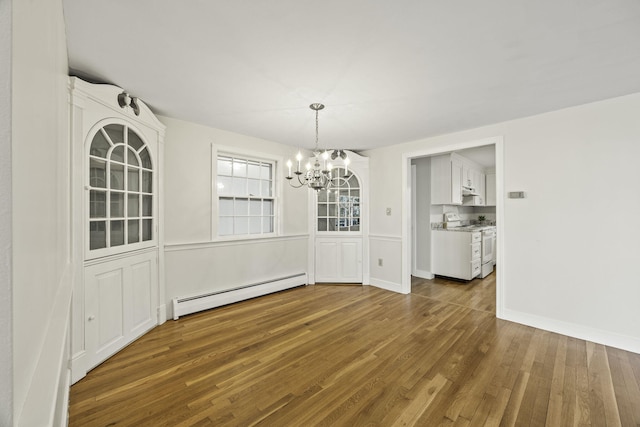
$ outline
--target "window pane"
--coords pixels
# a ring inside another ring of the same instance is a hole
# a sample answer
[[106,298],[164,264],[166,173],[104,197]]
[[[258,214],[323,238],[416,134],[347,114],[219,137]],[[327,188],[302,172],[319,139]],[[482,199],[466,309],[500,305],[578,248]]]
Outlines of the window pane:
[[247,175],[247,164],[246,160],[234,159],[233,162],[233,175],[236,177],[246,177]]
[[337,222],[338,222],[337,218],[329,218],[328,221],[328,231],[337,231]]
[[124,163],[124,146],[121,145],[114,148],[111,154],[110,160],[113,161]]
[[349,179],[348,178],[349,184],[352,188],[359,188],[359,183],[357,178],[355,175],[351,175]]
[[106,188],[106,162],[94,159],[90,159],[89,184],[93,187]]
[[328,216],[335,217],[337,216],[337,205],[335,204],[329,204],[328,207]]
[[148,193],[152,193],[152,186],[153,188],[152,179],[152,172],[142,170],[142,192]]
[[124,190],[124,166],[112,163],[110,163],[110,188],[118,190]]
[[240,196],[243,196],[248,195],[247,190],[247,179],[245,178],[238,178],[234,177],[233,179],[232,190],[232,194]]
[[99,157],[106,158],[107,153],[111,146],[104,136],[100,130],[93,138],[90,150],[90,155]]
[[151,219],[143,219],[142,222],[142,229],[143,227],[142,236],[142,240],[145,241],[152,240],[152,234],[153,236],[152,230],[153,220]]
[[143,195],[142,198],[142,216],[152,216],[152,196],[148,195]]
[[232,235],[233,233],[233,217],[220,217],[219,220],[219,225],[218,234],[221,236]]
[[327,210],[328,212],[327,205],[325,204],[318,204],[317,208],[317,215],[320,216],[327,216]]
[[140,137],[132,130],[129,127],[128,132],[128,145],[134,149],[137,152],[144,144]]
[[248,217],[237,217],[235,218],[234,219],[234,234],[239,235],[244,234],[248,234]]
[[271,175],[271,170],[272,166],[269,164],[262,164],[261,167],[261,179],[266,180],[271,180],[272,176]]
[[120,193],[110,192],[110,218],[117,218],[124,217],[124,193]]
[[106,221],[93,221],[89,223],[90,239],[90,250],[104,248],[106,247]]
[[136,243],[140,241],[140,239],[139,220],[129,220],[128,223],[128,243]]
[[140,199],[139,195],[135,194],[128,194],[128,198],[127,215],[129,217],[138,217],[139,215],[140,210],[139,205]]
[[271,181],[261,181],[262,185],[261,194],[263,197],[272,197],[271,185]]
[[106,192],[100,191],[90,190],[90,218],[106,218]]
[[327,219],[325,218],[318,218],[318,231],[327,231]]
[[252,234],[261,234],[262,217],[250,217],[249,220],[249,233]]
[[273,205],[274,207],[274,201],[272,200],[264,200],[263,203],[263,215],[274,215],[274,210]]
[[147,147],[145,147],[139,154],[141,159],[142,167],[149,169],[152,169],[152,165],[149,153]]
[[352,209],[351,216],[354,217],[359,218],[360,216],[360,205],[358,204],[354,204],[352,207]]
[[234,213],[236,216],[239,215],[247,216],[248,214],[248,199],[241,199],[237,198],[235,200]]
[[250,206],[249,210],[249,214],[252,216],[261,216],[262,214],[262,201],[260,200],[250,200],[249,204]]
[[323,190],[319,190],[317,193],[317,201],[320,202],[326,202],[327,200],[327,191]]
[[233,215],[233,211],[234,201],[232,198],[220,198],[219,201],[219,215],[222,216],[231,216]]
[[217,180],[217,184],[218,192],[219,195],[231,195],[232,193],[232,178],[228,177],[223,177],[219,176]]
[[261,194],[261,181],[253,179],[248,179],[248,194],[251,196],[260,196]]
[[248,177],[250,178],[259,179],[260,177],[260,164],[257,162],[253,162],[249,161],[248,164]]
[[129,191],[136,191],[136,192],[140,191],[140,170],[136,168],[128,167],[128,171],[127,172],[128,176],[128,180],[127,187]]
[[263,233],[271,233],[274,231],[273,228],[273,217],[269,216],[270,217],[263,217],[262,222],[263,220]]
[[127,152],[127,163],[130,164],[128,165],[139,166],[139,161],[138,163],[137,155],[132,149],[128,149]]
[[333,191],[329,191],[327,195],[328,197],[328,201],[331,202],[336,202],[336,191],[338,190],[331,190]]
[[218,175],[222,175],[231,176],[232,174],[232,162],[230,158],[220,157],[219,159],[218,157],[217,169],[217,173]]
[[110,221],[110,245],[111,247],[123,245],[124,243],[124,220],[118,220],[116,221]]
[[106,126],[105,125],[104,129],[113,143],[114,145],[120,143],[124,143],[124,126],[116,124],[110,124]]

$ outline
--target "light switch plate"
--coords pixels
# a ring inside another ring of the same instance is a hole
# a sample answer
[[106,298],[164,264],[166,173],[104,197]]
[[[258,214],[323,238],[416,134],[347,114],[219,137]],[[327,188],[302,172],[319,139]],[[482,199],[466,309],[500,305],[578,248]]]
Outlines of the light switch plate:
[[526,197],[526,193],[523,191],[518,191],[516,192],[510,192],[508,193],[508,197],[512,199],[523,199]]

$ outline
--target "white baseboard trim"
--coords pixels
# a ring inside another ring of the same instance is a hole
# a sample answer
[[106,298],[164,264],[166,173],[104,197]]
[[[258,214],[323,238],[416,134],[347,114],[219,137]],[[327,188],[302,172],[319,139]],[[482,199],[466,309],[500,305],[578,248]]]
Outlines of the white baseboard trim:
[[502,309],[499,318],[556,333],[624,350],[640,354],[640,339],[628,336],[613,333],[577,324],[557,320],[535,315],[515,311],[507,309]]
[[72,356],[71,361],[71,384],[74,384],[81,379],[85,377],[87,373],[86,362],[86,351],[82,350]]
[[157,324],[160,325],[166,322],[167,318],[167,308],[166,304],[161,304],[157,309]]
[[413,271],[413,276],[429,280],[433,279],[435,276],[434,274],[428,271],[416,269],[416,270]]
[[371,276],[369,285],[374,286],[383,289],[399,293],[402,293],[402,288],[401,284],[396,283],[376,278],[372,277]]

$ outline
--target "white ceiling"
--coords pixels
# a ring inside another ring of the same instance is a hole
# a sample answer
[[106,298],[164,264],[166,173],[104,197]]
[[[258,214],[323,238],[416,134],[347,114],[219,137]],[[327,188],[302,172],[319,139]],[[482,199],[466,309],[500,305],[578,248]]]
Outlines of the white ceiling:
[[118,85],[146,102],[156,113],[269,140],[311,148],[314,142],[314,114],[307,106],[316,101],[327,105],[320,113],[320,147],[362,150],[461,130],[640,91],[640,0],[482,0],[435,1],[431,0],[325,0],[321,1],[295,0],[248,1],[244,0],[64,0],[71,74]]

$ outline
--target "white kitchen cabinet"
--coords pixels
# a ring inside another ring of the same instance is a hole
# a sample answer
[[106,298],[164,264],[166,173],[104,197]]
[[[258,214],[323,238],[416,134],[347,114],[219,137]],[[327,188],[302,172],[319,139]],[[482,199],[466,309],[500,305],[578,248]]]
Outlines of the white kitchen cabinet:
[[486,206],[496,206],[496,173],[491,173],[486,175],[485,186],[485,202]]
[[479,275],[481,270],[481,242],[482,236],[481,232],[450,231],[444,230],[434,230],[432,234],[432,271],[434,274],[466,280],[470,280]]
[[462,194],[463,164],[458,155],[453,154],[431,157],[431,204],[436,205],[462,205]]

